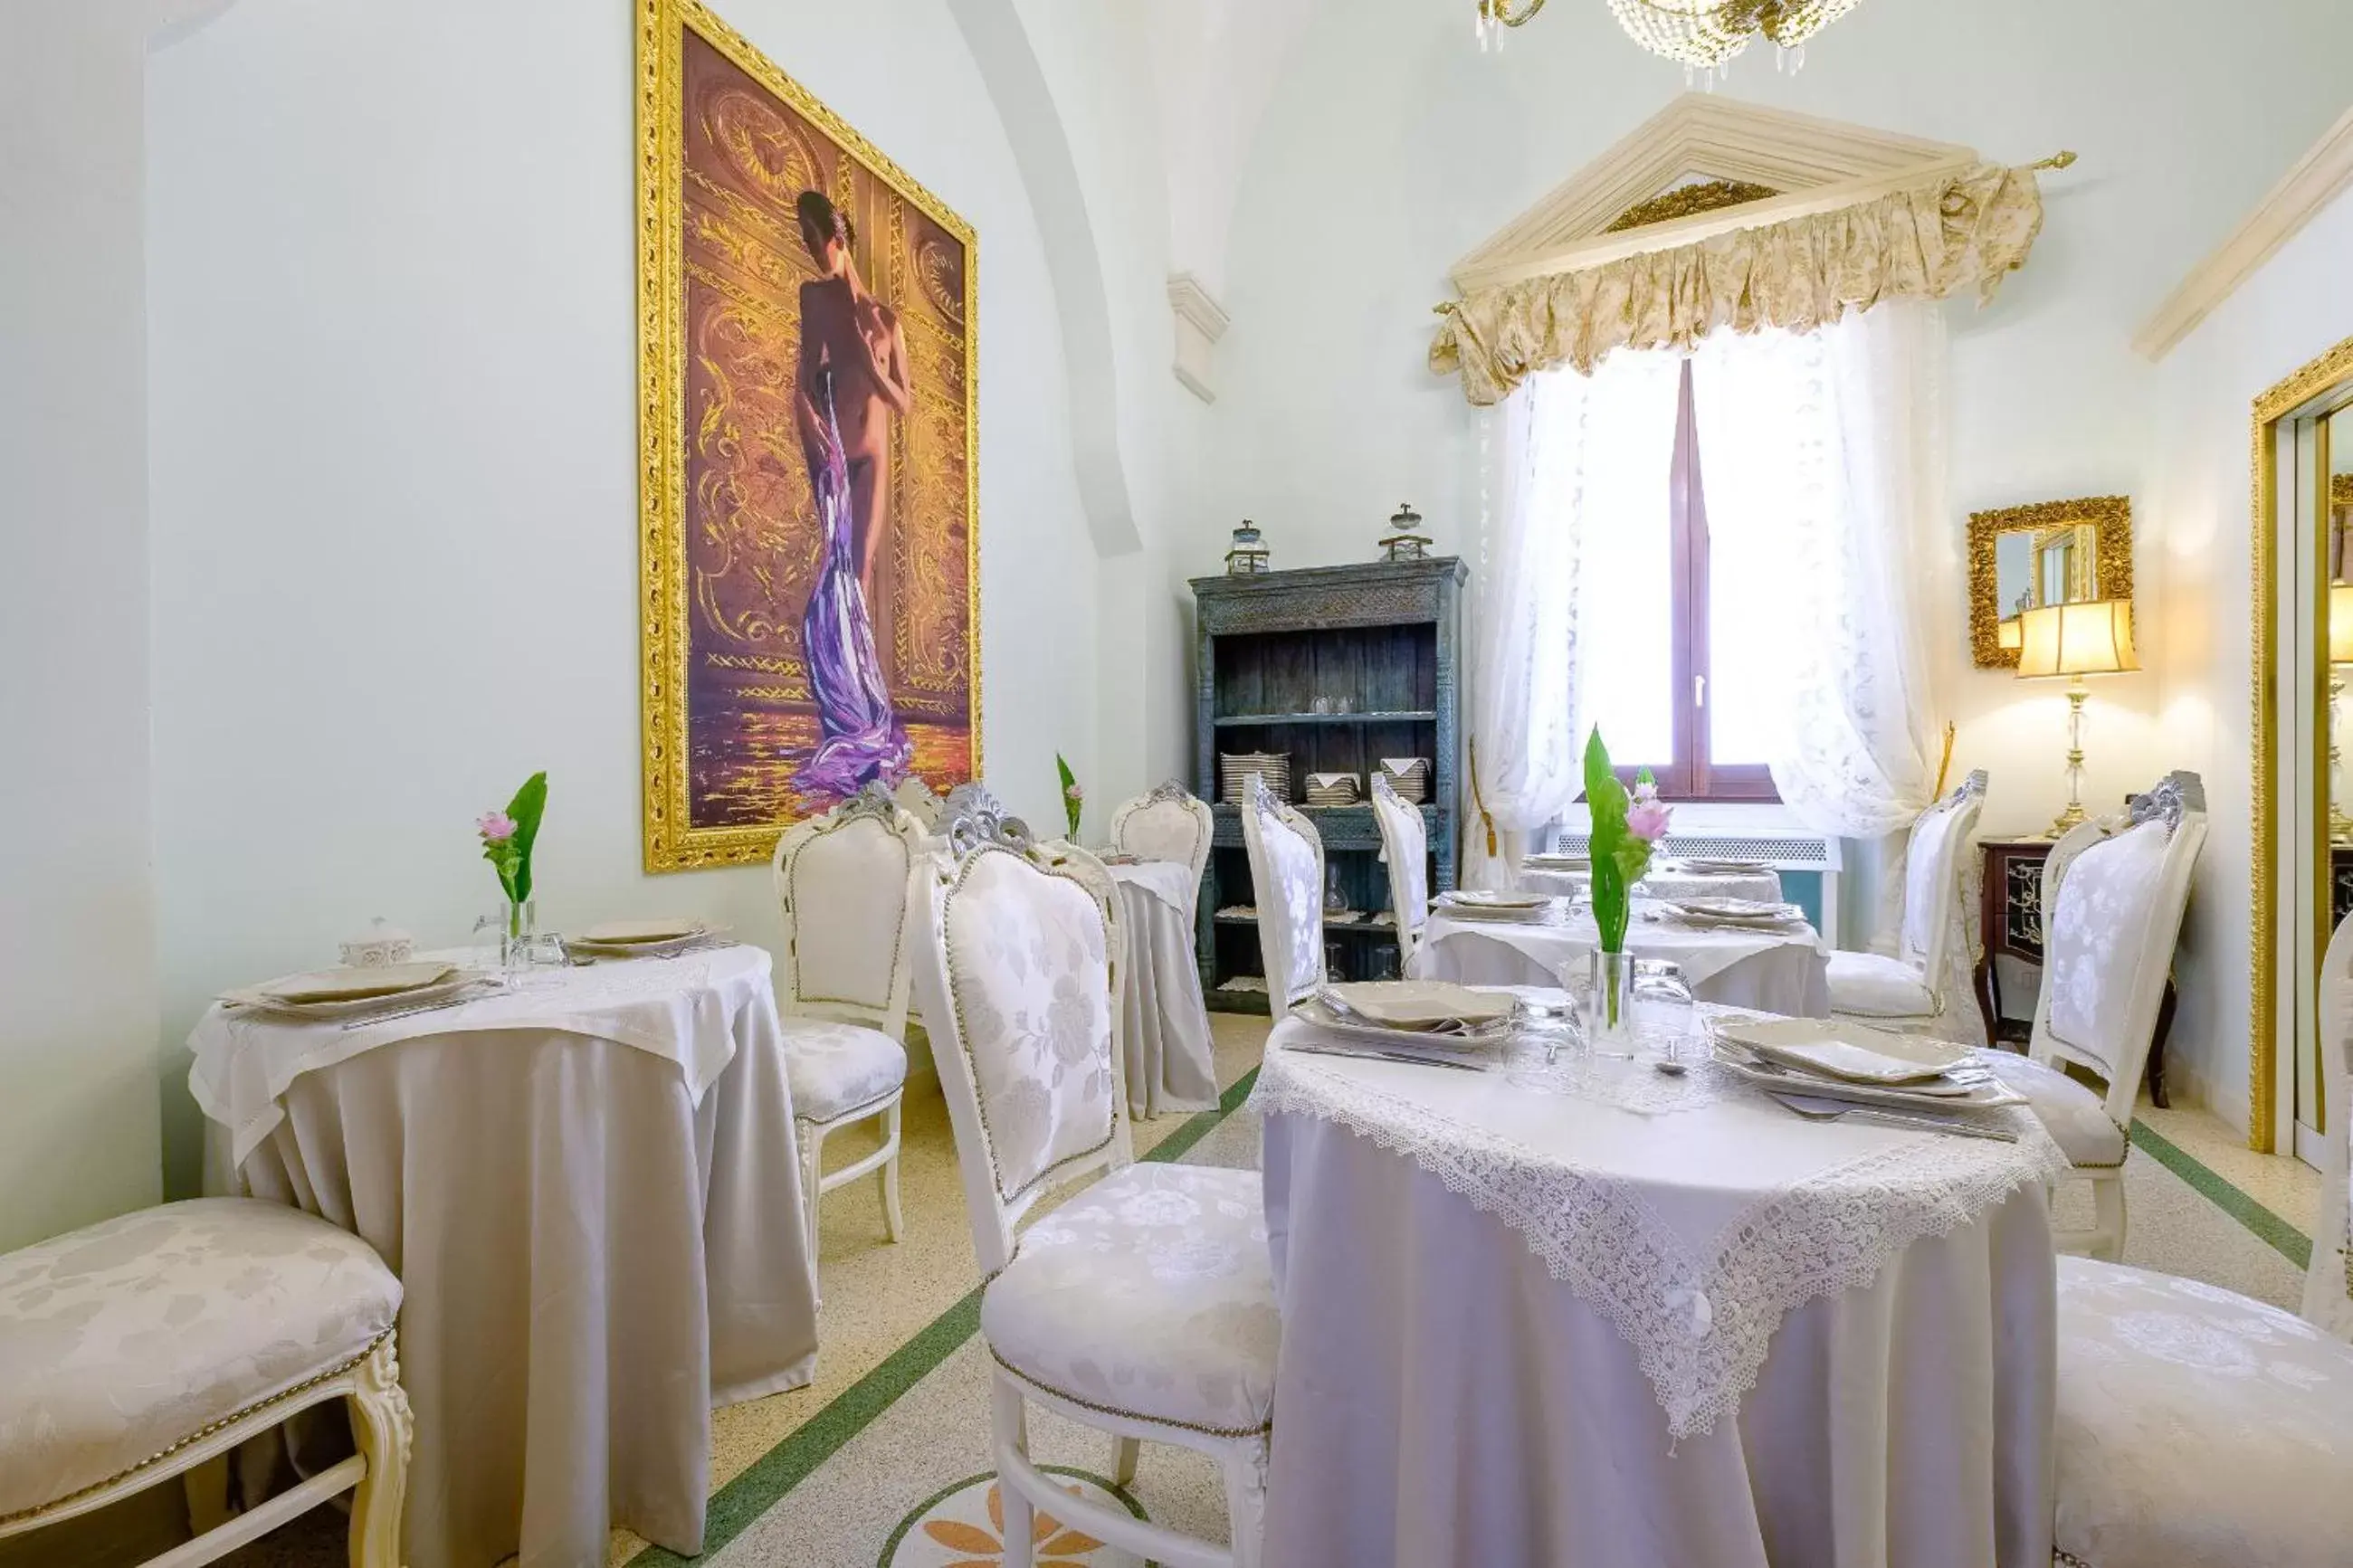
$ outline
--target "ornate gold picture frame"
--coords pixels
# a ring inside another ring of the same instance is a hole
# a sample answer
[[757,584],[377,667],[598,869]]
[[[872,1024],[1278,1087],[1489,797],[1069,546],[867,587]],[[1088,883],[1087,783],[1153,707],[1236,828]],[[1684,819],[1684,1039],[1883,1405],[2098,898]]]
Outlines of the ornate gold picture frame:
[[978,776],[981,765],[977,438],[976,241],[971,226],[697,0],[638,0],[638,299],[644,860],[650,872],[766,860],[785,826],[852,795],[864,782],[919,776],[939,792]]
[[2039,578],[2038,553],[2063,531],[2090,528],[2096,541],[2096,567],[2092,574],[2098,598],[2130,598],[2134,591],[2129,498],[2109,496],[2044,502],[1971,513],[1968,529],[1970,627],[1974,665],[1980,668],[2016,668],[2020,650],[2002,630],[2022,607],[2045,602]]

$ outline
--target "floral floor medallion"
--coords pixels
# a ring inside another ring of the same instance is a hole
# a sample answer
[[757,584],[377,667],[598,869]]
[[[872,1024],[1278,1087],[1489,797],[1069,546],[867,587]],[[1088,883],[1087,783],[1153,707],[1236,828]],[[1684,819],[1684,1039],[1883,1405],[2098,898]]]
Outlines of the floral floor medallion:
[[[894,1530],[880,1558],[880,1568],[998,1568],[1003,1562],[1003,1497],[994,1473],[969,1478],[920,1505]],[[1041,1510],[1033,1514],[1032,1559],[1037,1568],[1151,1568],[1132,1553],[1103,1542]],[[1103,1479],[1078,1471],[1050,1467],[1068,1490],[1089,1500],[1145,1517],[1140,1506]]]

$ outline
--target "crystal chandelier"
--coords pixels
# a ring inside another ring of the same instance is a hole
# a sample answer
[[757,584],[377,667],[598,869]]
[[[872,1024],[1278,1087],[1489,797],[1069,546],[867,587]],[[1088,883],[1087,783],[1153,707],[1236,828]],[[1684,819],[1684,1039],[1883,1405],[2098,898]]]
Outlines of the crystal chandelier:
[[1501,50],[1504,37],[1503,28],[1523,26],[1544,7],[1545,0],[1476,0],[1475,37],[1482,52],[1492,48]]
[[[1778,47],[1780,58],[1791,69],[1803,64],[1803,45],[1812,35],[1857,6],[1862,0],[1609,0],[1622,28],[1638,43],[1655,53],[1684,63],[1687,78],[1694,73],[1721,74],[1730,60],[1760,35]],[[1482,8],[1493,0],[1481,0]]]

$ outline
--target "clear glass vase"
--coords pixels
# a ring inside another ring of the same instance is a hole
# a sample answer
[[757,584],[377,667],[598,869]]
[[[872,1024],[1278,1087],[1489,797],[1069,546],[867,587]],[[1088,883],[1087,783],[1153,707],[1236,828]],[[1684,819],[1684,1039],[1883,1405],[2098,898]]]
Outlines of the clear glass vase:
[[532,962],[537,937],[535,900],[510,900],[477,920],[475,932],[486,947],[494,948],[499,969],[512,975],[527,968]]
[[1596,949],[1588,956],[1587,984],[1580,998],[1582,1033],[1591,1052],[1601,1057],[1632,1058],[1636,1036],[1634,1001],[1636,962],[1630,953]]

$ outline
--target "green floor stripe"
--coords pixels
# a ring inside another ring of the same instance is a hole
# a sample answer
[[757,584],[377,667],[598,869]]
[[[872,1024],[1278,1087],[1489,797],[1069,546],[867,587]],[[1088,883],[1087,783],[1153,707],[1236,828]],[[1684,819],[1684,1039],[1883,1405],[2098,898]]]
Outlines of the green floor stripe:
[[[977,1286],[712,1496],[706,1513],[703,1555],[721,1550],[977,1332],[981,1290]],[[1258,1074],[1255,1067],[1222,1094],[1217,1110],[1196,1113],[1138,1160],[1162,1163],[1177,1161],[1246,1101]],[[650,1544],[631,1559],[627,1568],[674,1568],[698,1561]]]
[[2311,1242],[2301,1231],[2141,1121],[2136,1120],[2131,1128],[2132,1142],[2302,1270],[2309,1268]]

